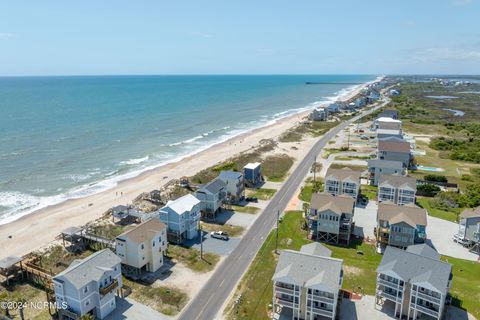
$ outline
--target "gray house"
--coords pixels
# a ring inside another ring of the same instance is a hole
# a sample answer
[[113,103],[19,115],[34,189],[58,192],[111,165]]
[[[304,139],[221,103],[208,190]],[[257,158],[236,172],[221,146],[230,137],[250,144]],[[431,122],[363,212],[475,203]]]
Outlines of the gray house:
[[427,214],[425,209],[412,205],[407,205],[399,206],[394,204],[382,202],[378,205],[376,234],[377,246],[382,251],[387,245],[401,248],[405,248],[413,244],[425,242],[426,238]]
[[467,209],[463,211],[460,215],[459,227],[458,236],[459,240],[467,241],[471,244],[480,243],[480,207],[473,209]]
[[200,209],[200,201],[194,196],[190,194],[187,194],[175,200],[168,201],[167,204],[158,211],[159,219],[167,225],[167,231],[168,241],[175,243],[180,243],[188,239],[192,239],[198,236],[198,226],[201,214]]
[[402,161],[393,161],[377,159],[368,159],[368,165],[369,181],[371,185],[377,186],[378,184],[379,177],[386,174],[395,175],[402,175],[402,176],[406,174],[406,170],[403,165]]
[[244,197],[245,185],[245,181],[243,173],[239,172],[231,171],[221,171],[218,178],[223,181],[226,185],[226,189],[227,197],[226,201],[230,203],[234,203],[240,201]]
[[208,183],[204,186],[195,192],[195,196],[200,200],[200,208],[202,212],[206,215],[215,217],[216,213],[226,201],[227,193],[227,184],[219,178],[216,178]]
[[328,118],[328,109],[325,107],[319,107],[317,108],[316,108],[310,113],[309,118],[314,121],[326,121]]
[[395,139],[378,139],[378,147],[377,158],[383,160],[398,161],[402,162],[404,167],[408,168],[412,160],[410,150],[410,143],[401,140]]
[[333,195],[342,195],[342,194],[350,196],[356,201],[359,193],[360,187],[360,182],[361,172],[349,168],[337,169],[329,168],[326,173],[325,180],[325,192],[329,193]]
[[394,306],[394,313],[397,318],[416,319],[420,318],[441,319],[444,313],[446,298],[451,287],[452,275],[452,265],[448,263],[440,261],[440,255],[432,248],[427,245],[423,244],[410,246],[405,250],[392,247],[387,248],[377,269],[376,306],[380,306],[384,307],[387,304]]
[[310,230],[313,237],[319,241],[322,241],[332,243],[344,243],[348,244],[354,228],[354,210],[355,200],[351,197],[344,195],[333,196],[333,195],[326,193],[314,193],[312,196],[308,221]]
[[318,243],[312,243],[302,246],[301,251],[285,250],[281,251],[274,275],[272,279],[273,283],[273,295],[272,302],[273,308],[272,319],[336,319],[338,296],[343,280],[342,259],[331,258],[331,251]]
[[396,175],[383,175],[379,177],[378,188],[378,201],[381,202],[387,201],[398,205],[415,204],[416,184],[416,179],[409,177],[400,176]]
[[77,319],[87,314],[92,314],[95,318],[102,319],[112,312],[116,307],[115,293],[119,291],[122,286],[121,265],[121,259],[109,249],[104,249],[93,254],[82,260],[74,260],[69,267],[52,278],[57,305],[61,306],[66,304],[67,309],[59,309],[59,319]]

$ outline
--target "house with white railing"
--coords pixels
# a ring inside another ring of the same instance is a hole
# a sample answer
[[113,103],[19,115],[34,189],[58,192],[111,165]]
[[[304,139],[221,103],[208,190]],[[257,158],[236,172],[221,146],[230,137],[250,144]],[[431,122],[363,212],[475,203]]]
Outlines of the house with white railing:
[[440,255],[432,248],[425,244],[410,246],[405,250],[392,247],[387,247],[377,271],[376,293],[375,298],[377,308],[384,308],[389,304],[394,310],[395,318],[418,319],[442,319],[445,309],[445,303],[451,287],[452,275],[452,265],[440,260]]
[[360,186],[360,182],[361,172],[349,168],[337,169],[329,168],[326,173],[325,178],[325,187],[324,191],[333,195],[341,195],[343,194],[351,197],[356,200],[359,194]]
[[416,179],[410,177],[406,177],[397,175],[383,175],[379,177],[378,188],[378,201],[381,202],[387,201],[398,205],[415,204],[415,196],[417,188],[416,185]]
[[313,243],[302,246],[301,251],[285,250],[281,250],[275,273],[272,279],[273,283],[273,295],[272,302],[273,308],[272,319],[335,319],[337,315],[337,306],[339,291],[342,285],[343,277],[343,269],[342,271],[343,260],[339,259],[331,258],[331,250],[318,243]]

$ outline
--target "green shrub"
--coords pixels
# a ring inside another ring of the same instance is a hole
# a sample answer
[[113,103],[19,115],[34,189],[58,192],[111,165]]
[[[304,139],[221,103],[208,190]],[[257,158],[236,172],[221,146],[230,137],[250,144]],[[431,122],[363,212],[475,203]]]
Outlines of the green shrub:
[[441,190],[440,187],[437,186],[433,184],[425,184],[417,186],[417,192],[425,196],[435,196]]
[[428,181],[437,182],[448,182],[448,180],[446,176],[441,175],[429,174],[424,176],[424,180]]

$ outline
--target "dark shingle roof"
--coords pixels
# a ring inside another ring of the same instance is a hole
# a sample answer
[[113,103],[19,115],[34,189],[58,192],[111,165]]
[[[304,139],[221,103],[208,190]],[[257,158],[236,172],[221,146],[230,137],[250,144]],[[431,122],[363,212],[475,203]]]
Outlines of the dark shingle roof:
[[211,193],[215,194],[220,192],[220,190],[226,186],[225,182],[218,178],[216,178],[204,186],[202,189],[208,190]]
[[409,153],[410,151],[410,143],[409,143],[405,141],[383,140],[379,140],[378,143],[378,150],[381,151],[398,152]]
[[368,168],[373,167],[395,169],[403,170],[403,163],[400,161],[396,161],[377,159],[369,159],[368,162]]
[[436,260],[440,260],[440,255],[435,249],[430,246],[426,244],[418,244],[414,245],[411,245],[407,247],[406,251],[412,253],[430,258]]
[[402,186],[406,185],[412,189],[416,190],[416,179],[410,177],[406,177],[397,175],[381,175],[379,179],[378,185],[381,186],[383,183],[387,183],[392,186],[396,188],[402,187]]

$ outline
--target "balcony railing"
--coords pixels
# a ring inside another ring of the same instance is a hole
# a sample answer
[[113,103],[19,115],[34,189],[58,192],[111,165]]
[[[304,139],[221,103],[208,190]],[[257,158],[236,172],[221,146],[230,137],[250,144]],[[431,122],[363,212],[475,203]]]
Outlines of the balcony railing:
[[401,284],[400,286],[396,283],[380,278],[377,278],[377,285],[380,284],[386,286],[387,286],[396,290],[398,289],[402,290],[403,288],[403,286]]
[[333,311],[323,309],[314,307],[307,306],[307,311],[310,311],[316,314],[327,317],[332,317],[333,315]]
[[275,292],[280,293],[288,294],[293,296],[294,295],[294,290],[292,289],[280,287],[281,286],[276,286],[275,288]]
[[399,302],[401,301],[401,297],[398,297],[398,298],[394,295],[381,290],[377,290],[377,295],[378,295],[385,298],[390,300],[394,302]]
[[426,301],[432,302],[437,304],[439,305],[441,301],[440,298],[417,291],[418,292],[413,293],[412,295],[414,298],[415,294],[416,294],[418,298],[420,298]]
[[416,309],[421,312],[434,317],[438,317],[438,313],[440,313],[436,310],[430,309],[426,307],[420,305],[414,304],[412,302],[411,307]]
[[276,304],[279,304],[285,307],[287,307],[294,308],[295,306],[294,302],[289,300],[287,300],[277,297],[276,300]]
[[118,287],[118,280],[116,279],[114,279],[112,283],[105,287],[100,289],[99,291],[102,296],[106,295],[114,290]]
[[330,298],[323,296],[311,294],[309,298],[310,301],[315,301],[331,304],[335,303],[334,302],[334,298]]

